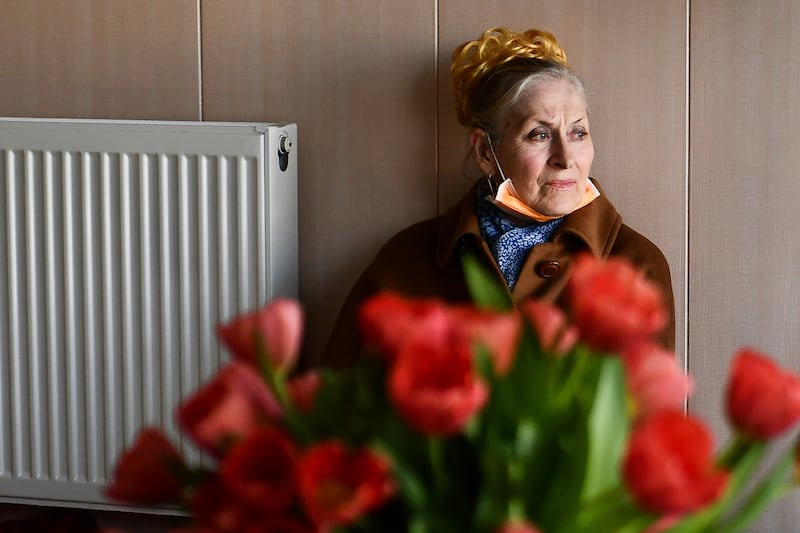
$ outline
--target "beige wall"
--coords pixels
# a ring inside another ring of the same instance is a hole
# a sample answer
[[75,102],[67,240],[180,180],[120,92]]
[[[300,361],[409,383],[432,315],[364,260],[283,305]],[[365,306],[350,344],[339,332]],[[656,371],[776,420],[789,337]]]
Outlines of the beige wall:
[[[789,367],[800,371],[800,240],[796,231],[800,225],[800,150],[796,149],[800,133],[800,37],[796,32],[800,24],[800,3],[792,0],[765,2],[718,0],[692,1],[690,110],[689,251],[689,368],[698,383],[698,392],[690,406],[714,423],[720,435],[725,430],[721,411],[721,386],[733,352],[739,346],[750,345],[771,354]],[[800,498],[795,494],[762,522],[762,532],[799,531]]]
[[[76,0],[60,3],[43,0],[5,1],[0,22],[0,115],[23,116],[254,121],[294,121],[299,126],[301,298],[308,308],[310,336],[306,351],[317,352],[350,285],[384,240],[400,227],[442,211],[460,195],[474,175],[464,170],[465,135],[454,119],[446,69],[452,47],[491,25],[546,28],[557,34],[588,88],[597,154],[593,171],[629,224],[651,238],[665,251],[672,268],[678,315],[679,354],[695,377],[698,391],[690,405],[725,432],[720,407],[723,382],[732,350],[740,344],[753,344],[798,369],[800,289],[795,282],[800,249],[792,230],[800,225],[800,181],[794,175],[800,153],[795,147],[800,113],[798,75],[800,6],[792,0],[765,3],[737,0],[690,0],[640,2],[633,0],[457,0],[332,0],[296,3],[286,0]],[[786,530],[800,504],[794,498],[760,523],[763,531]]]

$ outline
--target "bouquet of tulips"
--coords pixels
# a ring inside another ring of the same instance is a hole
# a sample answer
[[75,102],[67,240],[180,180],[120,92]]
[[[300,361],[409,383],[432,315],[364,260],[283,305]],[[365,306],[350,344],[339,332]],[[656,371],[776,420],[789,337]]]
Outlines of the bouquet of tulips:
[[159,428],[146,428],[119,460],[107,494],[110,499],[138,504],[183,506],[190,514],[184,532],[328,532],[339,531],[437,533],[737,531],[746,527],[763,510],[794,487],[794,449],[785,450],[776,464],[762,464],[772,438],[793,428],[800,418],[800,379],[752,348],[735,354],[725,396],[733,439],[718,450],[705,423],[683,409],[693,384],[670,353],[652,340],[668,320],[657,288],[623,260],[598,261],[587,255],[576,258],[568,286],[566,312],[548,303],[533,300],[512,308],[506,293],[469,257],[464,264],[475,304],[450,305],[435,299],[411,299],[387,292],[364,302],[359,319],[366,350],[351,367],[340,371],[316,370],[301,374],[292,373],[303,333],[303,313],[297,301],[280,299],[219,327],[219,336],[233,358],[205,386],[183,401],[177,412],[178,427],[211,459],[206,467],[188,464]]

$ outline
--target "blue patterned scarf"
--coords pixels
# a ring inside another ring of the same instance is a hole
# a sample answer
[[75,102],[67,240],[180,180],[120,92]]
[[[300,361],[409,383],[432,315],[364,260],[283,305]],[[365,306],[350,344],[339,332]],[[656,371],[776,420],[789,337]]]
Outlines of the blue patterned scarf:
[[477,202],[477,217],[482,237],[488,244],[501,272],[510,288],[513,289],[521,271],[524,262],[528,254],[533,247],[548,241],[553,233],[563,221],[563,217],[545,222],[528,221],[522,225],[511,220],[507,214],[481,195]]

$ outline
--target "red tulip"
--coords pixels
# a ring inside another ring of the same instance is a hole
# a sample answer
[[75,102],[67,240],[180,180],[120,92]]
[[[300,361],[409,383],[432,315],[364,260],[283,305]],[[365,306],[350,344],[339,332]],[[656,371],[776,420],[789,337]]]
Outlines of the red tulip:
[[260,368],[260,355],[262,349],[268,362],[274,369],[285,370],[290,369],[295,363],[299,353],[304,325],[304,313],[299,303],[293,299],[280,298],[274,300],[258,311],[237,317],[228,323],[218,327],[218,334],[230,351],[234,358]]
[[231,448],[220,464],[219,471],[224,485],[235,495],[251,506],[273,512],[287,510],[297,495],[297,466],[299,458],[299,451],[289,437],[279,429],[271,427],[262,427],[252,432],[245,438]]
[[356,521],[366,513],[382,505],[394,494],[394,488],[390,473],[390,466],[386,458],[367,449],[348,449],[343,442],[327,441],[315,445],[308,449],[301,460],[299,469],[301,498],[307,512],[317,523],[335,525],[347,525]]
[[623,473],[626,484],[635,500],[643,509],[660,514],[692,512],[716,500],[725,488],[729,474],[714,467],[712,435],[705,425],[698,420],[675,410],[665,410],[656,413],[635,426],[624,458]]
[[313,407],[316,395],[322,385],[321,377],[317,371],[309,371],[305,373],[294,377],[288,381],[287,386],[289,396],[293,405],[299,410],[304,413],[310,413]]
[[635,403],[635,413],[637,417],[642,417],[663,409],[678,409],[682,408],[692,389],[693,384],[690,376],[678,367],[675,354],[662,348],[654,342],[645,341],[628,347],[622,355],[625,370],[628,389]]
[[624,259],[616,258],[600,261],[587,254],[581,254],[576,258],[568,284],[570,305],[573,321],[579,330],[583,341],[594,349],[606,352],[616,352],[634,342],[648,338],[665,326],[668,319],[660,289]]
[[728,418],[737,431],[751,438],[760,439],[768,439],[776,436],[793,426],[800,418],[800,377],[793,373],[785,371],[768,357],[750,348],[741,348],[734,357],[727,388],[727,410]]
[[459,335],[475,345],[481,345],[487,349],[499,374],[506,372],[511,366],[516,350],[520,329],[520,319],[516,313],[499,313],[482,310],[466,305],[449,305],[438,299],[413,299],[387,292],[376,295],[365,302],[360,311],[359,319],[365,343],[377,349],[389,360],[393,360],[406,344],[414,342],[416,338],[436,338]]
[[236,533],[248,530],[265,519],[265,513],[251,505],[247,505],[239,498],[225,487],[218,475],[212,475],[205,479],[198,487],[194,493],[190,505],[190,510],[196,523],[202,532],[227,533]]
[[178,452],[160,430],[153,428],[145,428],[139,434],[132,447],[125,451],[117,461],[112,483],[107,487],[105,493],[108,498],[123,502],[148,505],[153,505],[180,502],[183,492],[183,486],[176,473],[185,468],[183,460]]
[[265,531],[280,533],[323,533],[324,531],[309,520],[298,516],[291,510],[280,512],[271,511],[267,506],[254,506],[229,489],[216,474],[205,479],[195,492],[189,507],[194,518],[195,528],[183,530],[170,531],[170,533],[178,533],[179,531],[199,533],[261,533]]
[[385,357],[393,359],[402,345],[411,337],[423,331],[437,331],[448,328],[451,320],[444,302],[436,299],[410,299],[391,292],[384,292],[367,299],[359,310],[359,323],[365,344],[376,349]]
[[458,432],[484,405],[488,396],[487,386],[480,379],[474,367],[470,343],[455,330],[448,335],[424,338],[416,336],[415,341],[404,344],[393,366],[389,371],[388,384],[389,396],[394,406],[410,425],[426,434],[435,435],[446,435]]
[[281,408],[275,397],[257,372],[246,363],[232,362],[218,372],[214,378],[182,403],[177,412],[178,424],[192,439],[201,448],[216,456],[220,456],[232,442],[240,438],[264,420],[279,418],[282,414]]
[[564,355],[572,349],[578,339],[578,331],[575,327],[568,324],[566,314],[553,304],[547,302],[534,300],[527,300],[521,306],[521,311],[536,334],[539,344],[544,351],[553,355]]

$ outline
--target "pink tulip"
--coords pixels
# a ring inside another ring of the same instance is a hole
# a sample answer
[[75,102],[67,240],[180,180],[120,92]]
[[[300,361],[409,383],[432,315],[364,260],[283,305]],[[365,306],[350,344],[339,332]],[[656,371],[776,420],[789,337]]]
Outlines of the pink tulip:
[[215,377],[180,405],[177,415],[179,425],[193,440],[199,446],[215,456],[221,456],[231,443],[241,438],[264,420],[279,418],[283,414],[278,401],[257,372],[248,365],[236,361],[221,369]]
[[625,367],[628,389],[635,402],[636,412],[636,417],[642,417],[662,409],[677,409],[682,408],[693,387],[692,378],[679,368],[674,353],[664,349],[653,342],[647,341],[630,346],[623,354],[623,360]]
[[521,320],[517,313],[502,313],[477,309],[473,307],[461,306],[452,308],[452,315],[451,319],[454,323],[454,327],[461,329],[469,340],[475,345],[479,345],[487,349],[497,375],[504,375],[513,365],[521,329]]
[[299,354],[304,325],[304,313],[299,303],[293,299],[280,298],[272,301],[266,306],[258,311],[240,316],[218,328],[219,335],[235,359],[260,367],[259,354],[264,351],[268,363],[275,369],[288,370],[294,365]]
[[551,303],[534,300],[528,300],[522,304],[521,311],[536,333],[541,348],[552,355],[564,355],[572,349],[578,339],[578,330],[567,323],[567,318],[564,312]]

